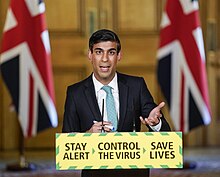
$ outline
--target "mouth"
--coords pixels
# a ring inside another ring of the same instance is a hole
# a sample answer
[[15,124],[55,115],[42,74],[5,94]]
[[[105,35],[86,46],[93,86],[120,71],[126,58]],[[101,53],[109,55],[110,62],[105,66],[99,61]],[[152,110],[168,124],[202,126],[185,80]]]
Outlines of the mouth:
[[103,72],[105,72],[109,71],[110,66],[100,66],[100,70]]

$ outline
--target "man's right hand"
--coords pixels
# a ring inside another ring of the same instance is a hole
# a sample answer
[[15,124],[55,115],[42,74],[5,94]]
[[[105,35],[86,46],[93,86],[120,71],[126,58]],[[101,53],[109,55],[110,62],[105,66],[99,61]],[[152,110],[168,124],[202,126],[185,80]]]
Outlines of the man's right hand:
[[[105,121],[104,120],[102,125],[102,122],[100,122],[94,121],[94,123],[91,128],[87,131],[85,132],[90,133],[101,133],[102,131],[102,127],[103,127],[105,132],[111,132],[111,129],[109,128],[108,127],[109,126],[113,125],[110,123],[112,122]],[[107,126],[106,128],[106,124]]]

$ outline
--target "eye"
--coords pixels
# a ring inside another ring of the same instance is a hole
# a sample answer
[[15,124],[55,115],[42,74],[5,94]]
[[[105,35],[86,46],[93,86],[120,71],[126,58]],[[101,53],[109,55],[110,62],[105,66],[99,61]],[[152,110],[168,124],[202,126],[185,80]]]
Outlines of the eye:
[[114,50],[110,51],[109,50],[109,55],[115,55],[116,53],[116,51]]
[[101,50],[97,50],[94,52],[98,55],[102,54],[102,51]]

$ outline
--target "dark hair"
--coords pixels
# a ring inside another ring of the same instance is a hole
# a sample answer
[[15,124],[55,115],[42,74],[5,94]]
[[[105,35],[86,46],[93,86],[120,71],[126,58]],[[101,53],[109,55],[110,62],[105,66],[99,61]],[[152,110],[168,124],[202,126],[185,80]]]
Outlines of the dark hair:
[[117,46],[117,55],[120,52],[121,48],[121,44],[119,39],[117,35],[113,31],[105,29],[102,29],[97,31],[92,34],[89,40],[89,48],[91,52],[93,52],[93,48],[94,44],[96,44],[100,42],[105,42],[107,41],[116,42]]

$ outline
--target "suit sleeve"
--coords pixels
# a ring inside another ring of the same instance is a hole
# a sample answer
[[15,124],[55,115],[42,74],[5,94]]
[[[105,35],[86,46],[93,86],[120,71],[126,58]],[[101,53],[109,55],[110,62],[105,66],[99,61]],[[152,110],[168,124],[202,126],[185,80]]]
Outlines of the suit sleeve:
[[[141,102],[142,108],[141,106],[142,112],[142,116],[144,117],[148,117],[150,112],[151,112],[151,110],[157,106],[155,103],[153,98],[143,78],[140,79],[142,79],[141,84],[141,90],[140,94],[141,92],[140,98],[141,96]],[[170,127],[163,114],[162,115],[161,119],[162,125],[160,131],[171,131]],[[147,127],[150,129],[148,130],[153,131],[150,127],[150,126]]]
[[76,110],[76,104],[74,100],[73,93],[73,89],[70,88],[72,87],[68,87],[67,90],[65,105],[64,112],[63,124],[62,131],[64,133],[75,132],[79,132],[80,130],[79,117]]

